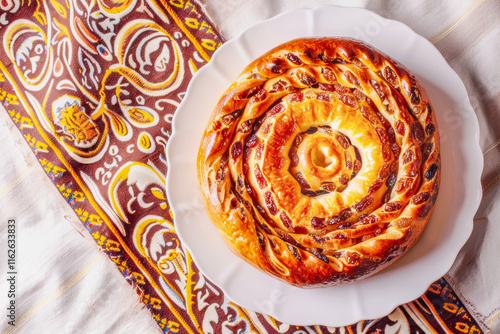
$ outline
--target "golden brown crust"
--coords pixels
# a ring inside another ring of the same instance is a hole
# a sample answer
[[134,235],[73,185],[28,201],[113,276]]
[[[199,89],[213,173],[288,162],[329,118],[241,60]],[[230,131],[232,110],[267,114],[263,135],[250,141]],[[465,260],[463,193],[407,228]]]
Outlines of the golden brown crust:
[[351,39],[320,38],[294,40],[277,47],[251,63],[225,93],[214,110],[202,140],[198,156],[198,176],[207,211],[228,246],[248,263],[277,278],[299,287],[321,287],[345,283],[366,277],[382,269],[404,254],[419,238],[431,214],[438,192],[440,176],[440,151],[437,124],[428,96],[413,74],[400,64],[368,45]]

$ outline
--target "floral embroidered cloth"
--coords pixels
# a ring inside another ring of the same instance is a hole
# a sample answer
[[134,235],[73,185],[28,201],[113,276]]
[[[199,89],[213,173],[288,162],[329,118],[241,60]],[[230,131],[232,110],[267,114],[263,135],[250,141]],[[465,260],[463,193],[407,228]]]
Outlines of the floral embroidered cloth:
[[[164,150],[171,132],[172,116],[182,99],[193,74],[210,60],[211,55],[224,41],[199,4],[192,0],[111,1],[103,0],[92,2],[53,0],[34,0],[27,5],[15,0],[1,1],[0,24],[0,102],[31,150],[53,184],[103,252],[116,264],[124,277],[136,291],[163,332],[196,333],[248,332],[263,333],[397,333],[482,333],[481,329],[444,278],[433,283],[421,298],[398,308],[382,319],[368,320],[342,328],[327,328],[323,326],[299,327],[282,323],[268,316],[244,309],[229,301],[217,287],[205,279],[177,237],[164,186],[167,170]],[[142,332],[139,327],[132,332]]]

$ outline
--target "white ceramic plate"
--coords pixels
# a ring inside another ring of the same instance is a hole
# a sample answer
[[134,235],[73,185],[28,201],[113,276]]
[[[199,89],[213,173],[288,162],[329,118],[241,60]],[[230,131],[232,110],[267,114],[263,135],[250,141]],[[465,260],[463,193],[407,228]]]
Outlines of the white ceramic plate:
[[[178,235],[193,257],[200,270],[232,300],[240,306],[272,316],[280,321],[296,325],[313,325],[339,326],[351,324],[364,319],[375,319],[389,314],[395,307],[418,298],[424,293],[430,284],[441,277],[448,271],[472,230],[472,220],[481,199],[480,179],[483,162],[478,142],[479,126],[471,106],[463,83],[432,44],[402,23],[385,19],[365,9],[328,6],[314,9],[293,10],[254,25],[238,37],[223,44],[208,64],[195,74],[186,95],[173,120],[173,134],[167,146],[168,169],[167,184],[168,199],[172,208]],[[265,275],[239,259],[226,246],[205,212],[198,187],[196,168],[197,151],[211,112],[221,96],[248,63],[270,49],[291,39],[314,36],[344,36],[364,40],[399,61],[411,70],[425,86],[435,109],[441,134],[442,178],[440,193],[431,219],[419,242],[404,256],[386,269],[373,276],[355,283],[323,289],[302,289],[290,286]]]

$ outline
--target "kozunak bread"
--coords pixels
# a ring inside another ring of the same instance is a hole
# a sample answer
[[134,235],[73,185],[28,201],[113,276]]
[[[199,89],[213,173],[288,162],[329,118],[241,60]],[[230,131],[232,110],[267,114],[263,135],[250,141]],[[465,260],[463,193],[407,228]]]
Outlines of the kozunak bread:
[[337,38],[313,38],[293,40],[274,48],[251,63],[225,92],[213,111],[203,136],[197,159],[197,169],[200,187],[208,215],[230,249],[251,265],[276,278],[293,285],[306,288],[325,287],[355,281],[370,276],[397,260],[417,242],[427,224],[437,198],[440,176],[440,149],[438,129],[434,112],[426,91],[413,74],[401,64],[368,44],[353,39]]

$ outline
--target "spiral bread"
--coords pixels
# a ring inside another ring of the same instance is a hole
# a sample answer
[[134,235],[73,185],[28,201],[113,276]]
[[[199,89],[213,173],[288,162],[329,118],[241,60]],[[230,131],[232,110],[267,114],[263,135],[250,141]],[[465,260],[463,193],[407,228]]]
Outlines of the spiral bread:
[[420,237],[430,217],[438,192],[440,176],[440,150],[438,128],[432,107],[424,88],[404,66],[369,45],[356,40],[339,38],[295,39],[277,47],[252,62],[225,92],[213,112],[203,137],[197,159],[199,184],[209,217],[231,250],[253,266],[281,280],[296,286],[307,288],[332,286],[362,279],[379,271],[403,255]]

